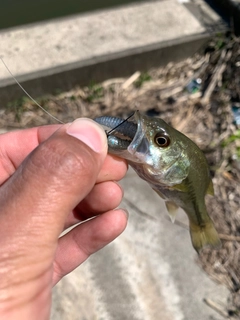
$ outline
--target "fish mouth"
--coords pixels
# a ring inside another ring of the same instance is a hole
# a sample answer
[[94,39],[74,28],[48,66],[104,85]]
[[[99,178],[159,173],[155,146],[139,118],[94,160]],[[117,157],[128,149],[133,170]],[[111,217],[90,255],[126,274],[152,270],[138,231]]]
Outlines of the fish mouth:
[[129,154],[133,156],[138,155],[135,159],[139,161],[139,154],[140,156],[145,158],[145,156],[149,150],[149,142],[146,137],[146,129],[144,123],[144,117],[139,111],[135,111],[133,115],[127,121],[120,123],[118,127],[109,135],[113,138],[117,137],[121,142],[122,150],[126,150]]
[[102,125],[106,129],[106,133],[108,137],[108,142],[109,152],[115,154],[119,155],[128,160],[135,162],[142,163],[146,163],[146,156],[149,152],[150,147],[149,142],[146,137],[146,127],[143,114],[142,116],[139,111],[135,111],[134,114],[125,120],[119,118],[111,117],[105,117],[95,118],[95,121]]
[[[97,123],[101,125],[106,132],[107,136],[114,136],[120,139],[124,139],[129,141],[129,145],[134,138],[137,131],[137,125],[135,119],[135,111],[134,114],[133,114],[125,120],[120,118],[108,116],[104,116],[97,118],[94,119]],[[128,121],[128,119],[132,120],[131,119],[134,115],[134,121]]]
[[127,149],[130,154],[134,155],[137,153],[139,156],[141,153],[141,158],[144,157],[145,159],[145,156],[149,150],[149,142],[146,137],[145,132],[143,117],[138,110],[134,114],[134,119],[137,125],[137,127],[135,133],[135,134]]

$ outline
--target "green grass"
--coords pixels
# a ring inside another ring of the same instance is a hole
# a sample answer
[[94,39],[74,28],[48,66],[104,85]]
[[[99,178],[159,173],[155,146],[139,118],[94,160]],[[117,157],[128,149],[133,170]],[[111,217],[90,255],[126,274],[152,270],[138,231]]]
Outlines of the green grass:
[[[240,129],[236,130],[235,132],[222,142],[222,147],[226,147],[230,144],[240,139]],[[240,158],[240,146],[236,146],[236,155],[239,160]]]
[[103,97],[104,93],[103,87],[101,85],[97,84],[96,85],[93,81],[89,86],[89,94],[86,99],[89,102],[93,102],[93,101]]
[[20,123],[22,115],[26,110],[26,103],[30,101],[30,99],[28,97],[24,96],[20,98],[13,101],[7,105],[7,110],[11,112],[14,112],[15,116],[15,121]]
[[227,139],[223,141],[222,146],[224,147],[237,140],[240,139],[240,129],[237,130],[233,133],[235,134],[233,134],[227,138]]
[[140,88],[143,84],[144,83],[151,80],[152,79],[150,75],[147,73],[141,73],[140,77],[134,82],[135,86],[138,88]]

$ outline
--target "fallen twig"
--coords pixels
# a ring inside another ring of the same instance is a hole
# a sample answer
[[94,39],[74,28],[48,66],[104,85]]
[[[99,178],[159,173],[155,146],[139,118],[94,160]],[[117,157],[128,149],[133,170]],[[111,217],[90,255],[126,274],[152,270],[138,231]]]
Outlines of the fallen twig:
[[161,99],[166,99],[175,95],[176,94],[177,94],[183,91],[184,89],[184,87],[182,86],[176,86],[178,87],[170,88],[163,91],[165,92],[160,92],[160,95]]
[[205,298],[202,300],[210,307],[216,311],[222,316],[228,319],[230,319],[229,316],[228,312],[223,309],[222,306],[221,306],[215,302],[209,299]]
[[219,234],[220,239],[230,241],[236,241],[240,242],[240,236],[236,236],[223,234]]
[[138,71],[136,71],[133,75],[128,78],[122,85],[122,89],[124,90],[126,89],[140,77],[141,73]]
[[216,86],[217,82],[225,70],[226,66],[226,62],[231,58],[232,52],[230,51],[229,50],[228,54],[226,50],[223,50],[221,54],[221,56],[217,65],[214,70],[211,81],[203,96],[202,100],[202,103],[208,103],[211,96]]
[[109,79],[104,81],[103,83],[102,81],[102,85],[105,89],[106,88],[112,85],[119,84],[123,83],[125,80],[125,78],[112,78],[114,79]]

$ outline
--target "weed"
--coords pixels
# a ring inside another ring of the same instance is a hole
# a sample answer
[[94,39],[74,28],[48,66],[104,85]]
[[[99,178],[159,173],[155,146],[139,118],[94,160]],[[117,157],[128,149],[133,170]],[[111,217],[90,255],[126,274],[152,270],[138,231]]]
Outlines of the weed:
[[240,161],[240,146],[238,142],[237,144],[237,140],[240,140],[240,129],[237,130],[230,136],[225,140],[222,143],[222,147],[226,147],[235,142],[235,147],[234,145],[235,150],[235,154]]
[[26,104],[31,101],[28,97],[22,96],[24,97],[22,97],[11,102],[7,105],[7,109],[9,112],[13,112],[15,115],[15,121],[20,122],[21,120],[22,115],[26,109]]
[[93,82],[89,85],[88,90],[89,88],[89,93],[86,99],[89,102],[93,102],[95,100],[103,97],[104,91],[102,86],[98,84],[96,84]]
[[240,139],[240,129],[237,130],[230,136],[225,140],[222,142],[222,146],[225,147],[231,143],[239,139]]
[[151,76],[147,73],[141,73],[140,77],[134,82],[135,86],[138,88],[140,88],[143,84],[143,83],[151,80]]

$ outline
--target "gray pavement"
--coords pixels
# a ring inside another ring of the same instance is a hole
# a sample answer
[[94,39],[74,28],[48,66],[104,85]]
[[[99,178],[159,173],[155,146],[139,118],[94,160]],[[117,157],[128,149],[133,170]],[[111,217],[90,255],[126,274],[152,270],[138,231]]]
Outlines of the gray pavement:
[[[88,261],[62,280],[53,290],[53,303],[52,320],[62,319],[67,320],[91,320],[95,319],[116,320],[222,320],[221,316],[204,304],[203,299],[208,298],[226,305],[228,293],[227,289],[214,283],[199,267],[195,261],[197,256],[191,245],[188,231],[169,221],[163,201],[157,195],[146,183],[138,178],[133,170],[129,170],[127,177],[121,182],[125,191],[125,195],[121,206],[128,209],[130,214],[128,227],[123,234],[110,245],[91,257]],[[181,222],[186,222],[186,215],[180,212],[178,218]]]
[[[89,84],[92,79],[96,82],[118,76],[126,76],[138,70],[145,70],[151,67],[182,59],[195,51],[215,32],[219,32],[224,26],[221,18],[202,1],[190,1],[167,0],[163,1],[150,1],[133,4],[128,6],[58,19],[36,24],[0,31],[0,55],[5,61],[13,73],[32,95],[36,97],[46,93],[69,89],[78,84]],[[17,87],[4,66],[0,65],[0,107],[15,98],[22,96],[21,90]]]

